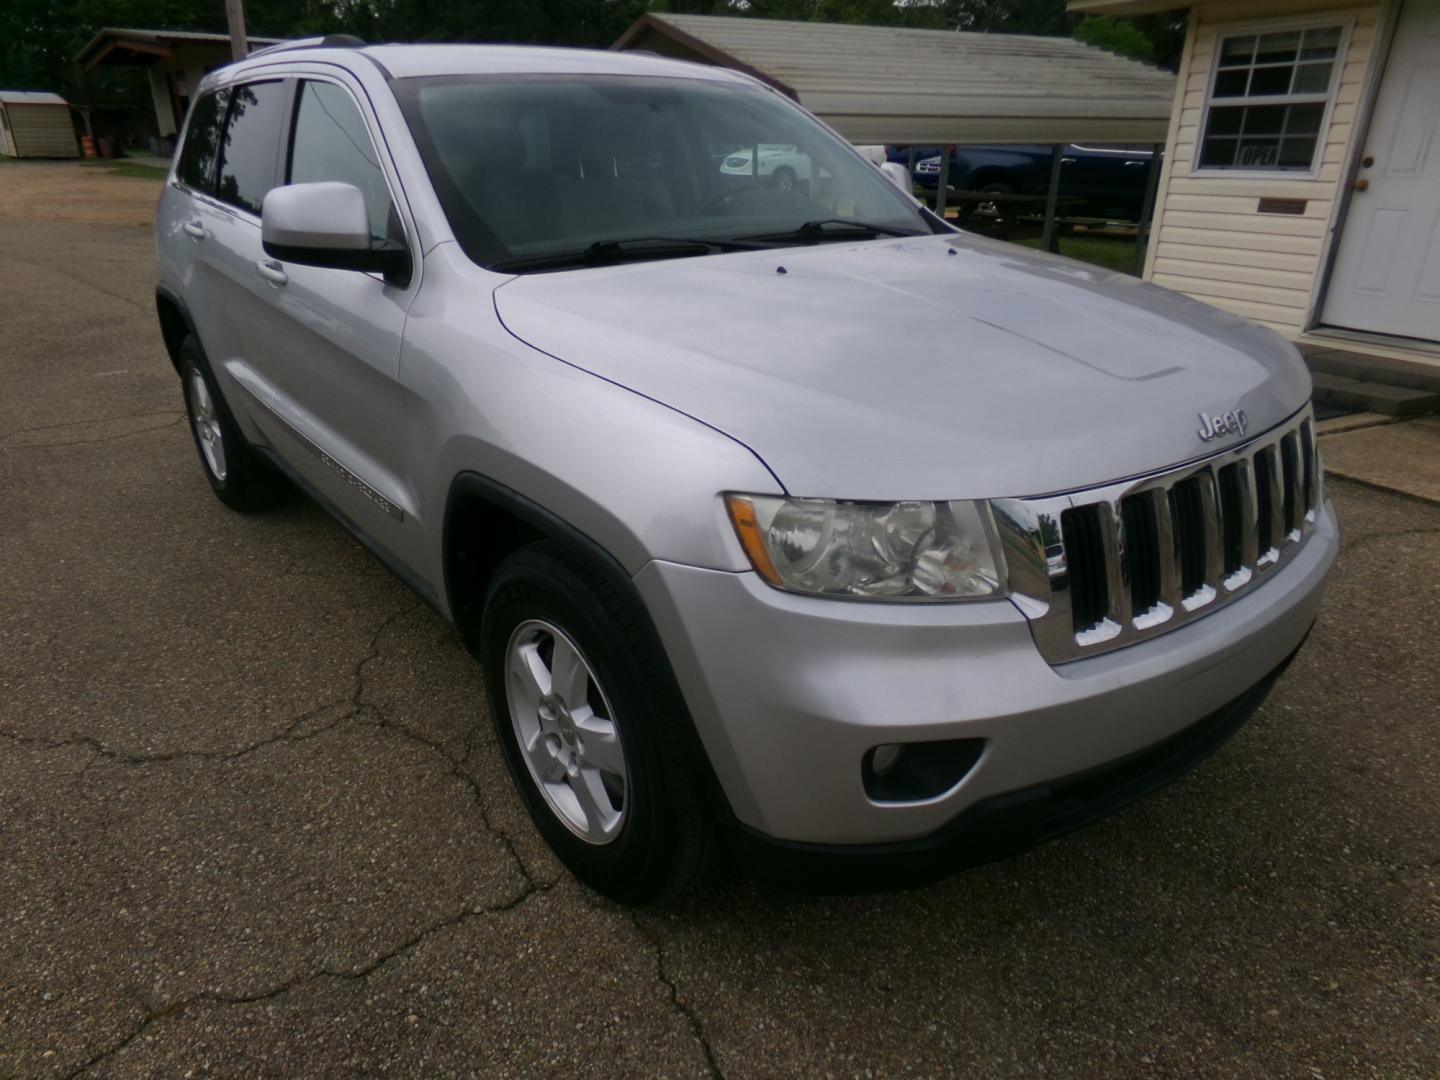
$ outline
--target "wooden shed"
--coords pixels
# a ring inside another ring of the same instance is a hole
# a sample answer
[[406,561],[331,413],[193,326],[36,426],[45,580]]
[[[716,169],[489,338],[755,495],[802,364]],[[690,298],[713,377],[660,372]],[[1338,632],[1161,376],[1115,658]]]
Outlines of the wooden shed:
[[0,90],[0,154],[12,157],[74,158],[80,153],[68,103],[59,95],[46,92]]

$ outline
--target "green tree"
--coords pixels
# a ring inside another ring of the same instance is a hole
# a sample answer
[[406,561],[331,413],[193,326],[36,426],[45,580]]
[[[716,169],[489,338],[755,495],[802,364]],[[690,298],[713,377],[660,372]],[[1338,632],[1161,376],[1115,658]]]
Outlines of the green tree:
[[1155,62],[1156,52],[1155,45],[1140,28],[1130,21],[1118,19],[1112,16],[1092,16],[1084,19],[1074,28],[1073,36],[1078,40],[1120,55],[1151,63]]

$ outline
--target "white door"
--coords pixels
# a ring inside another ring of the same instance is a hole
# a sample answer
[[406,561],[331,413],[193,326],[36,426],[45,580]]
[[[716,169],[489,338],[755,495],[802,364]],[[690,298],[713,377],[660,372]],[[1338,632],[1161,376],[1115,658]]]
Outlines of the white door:
[[1363,152],[1374,163],[1360,167],[1323,311],[1323,322],[1336,326],[1435,341],[1440,339],[1440,4],[1434,0],[1405,0]]

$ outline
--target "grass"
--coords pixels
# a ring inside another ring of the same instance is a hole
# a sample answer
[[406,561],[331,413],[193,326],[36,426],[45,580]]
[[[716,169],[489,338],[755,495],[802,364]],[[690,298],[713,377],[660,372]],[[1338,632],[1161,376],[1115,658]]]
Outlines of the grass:
[[[1084,232],[1076,232],[1058,237],[1059,250],[1062,255],[1109,269],[1125,273],[1134,273],[1134,265],[1136,242],[1134,235]],[[1021,245],[1035,249],[1042,249],[1042,238],[1034,237],[1018,241]]]
[[144,164],[118,159],[114,160],[98,159],[97,160],[81,162],[83,166],[89,168],[105,168],[109,174],[134,178],[162,180],[168,175],[168,170]]

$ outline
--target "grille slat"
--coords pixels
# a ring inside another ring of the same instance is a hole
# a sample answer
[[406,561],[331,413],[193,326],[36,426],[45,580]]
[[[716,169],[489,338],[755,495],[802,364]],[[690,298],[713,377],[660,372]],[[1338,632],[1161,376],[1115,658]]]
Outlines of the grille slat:
[[1097,505],[1066,510],[1061,516],[1062,538],[1065,545],[1074,632],[1080,634],[1092,629],[1105,618],[1109,609],[1109,599],[1104,546]]
[[1125,544],[1125,565],[1130,588],[1132,617],[1142,616],[1161,602],[1162,589],[1160,531],[1157,518],[1155,492],[1146,492],[1121,500],[1121,515]]
[[[1246,521],[1244,510],[1244,481],[1241,475],[1242,463],[1237,463],[1222,468],[1218,474],[1219,499],[1222,522],[1223,573],[1228,577],[1236,573],[1245,565],[1244,544]],[[1253,530],[1253,514],[1249,526]]]
[[[1278,430],[1201,462],[1158,475],[1090,491],[1028,499],[991,500],[1007,548],[1013,597],[1029,618],[1042,654],[1057,663],[1112,649],[1198,617],[1257,586],[1256,574],[1286,562],[1319,520],[1323,479],[1312,419],[1307,411]],[[1054,552],[1057,520],[1063,556]]]
[[1257,451],[1253,458],[1257,492],[1257,544],[1259,552],[1256,564],[1262,567],[1274,562],[1273,555],[1280,546],[1283,533],[1283,499],[1277,447],[1272,446]]
[[1308,419],[1302,423],[1300,436],[1303,460],[1305,508],[1307,512],[1314,508],[1318,502],[1319,485],[1318,468],[1318,457],[1314,424]]
[[1176,556],[1180,571],[1182,599],[1195,593],[1204,585],[1206,574],[1206,537],[1203,501],[1199,477],[1193,477],[1171,486],[1169,498],[1173,526]]

